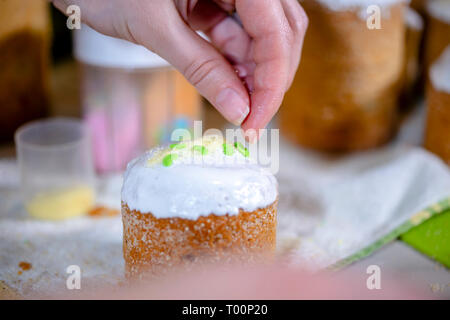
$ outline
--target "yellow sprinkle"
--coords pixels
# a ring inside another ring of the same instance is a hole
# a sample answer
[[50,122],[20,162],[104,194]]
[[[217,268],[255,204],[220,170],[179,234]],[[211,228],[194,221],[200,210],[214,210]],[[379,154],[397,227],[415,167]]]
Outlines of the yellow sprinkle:
[[422,211],[413,216],[410,220],[414,225],[417,225],[423,221],[429,218],[432,215],[427,211]]

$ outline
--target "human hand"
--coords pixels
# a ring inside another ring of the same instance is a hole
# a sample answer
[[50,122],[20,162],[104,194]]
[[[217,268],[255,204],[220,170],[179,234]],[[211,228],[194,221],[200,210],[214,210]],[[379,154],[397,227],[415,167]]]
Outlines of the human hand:
[[[297,0],[102,0],[52,0],[56,7],[65,12],[68,6],[74,4],[81,8],[82,21],[104,34],[125,39],[143,45],[168,61],[184,75],[215,107],[226,119],[236,125],[241,125],[251,142],[257,138],[256,130],[264,128],[275,114],[280,106],[285,93],[293,81],[300,59],[304,35],[309,21]],[[211,39],[210,43],[201,38],[195,31],[202,31]],[[229,15],[235,9],[242,22]]]

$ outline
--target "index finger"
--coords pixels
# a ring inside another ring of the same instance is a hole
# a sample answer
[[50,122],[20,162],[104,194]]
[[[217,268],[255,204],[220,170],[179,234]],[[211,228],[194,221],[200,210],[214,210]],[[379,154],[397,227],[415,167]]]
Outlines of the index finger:
[[293,36],[289,23],[285,15],[280,1],[266,0],[236,0],[236,9],[242,21],[244,28],[253,40],[253,59],[256,65],[254,73],[254,90],[251,97],[251,110],[249,116],[241,127],[245,130],[253,129],[258,130],[265,127],[276,113],[280,106],[289,81],[290,53]]

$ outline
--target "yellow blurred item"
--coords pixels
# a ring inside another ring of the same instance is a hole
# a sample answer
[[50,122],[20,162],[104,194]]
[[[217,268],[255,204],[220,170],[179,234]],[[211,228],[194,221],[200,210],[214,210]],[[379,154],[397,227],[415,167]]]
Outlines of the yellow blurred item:
[[26,208],[30,215],[36,218],[46,220],[60,220],[82,216],[87,214],[92,208],[94,204],[95,196],[94,190],[90,187],[86,186],[76,186],[78,187],[69,188],[56,191],[52,191],[38,194],[26,204]]

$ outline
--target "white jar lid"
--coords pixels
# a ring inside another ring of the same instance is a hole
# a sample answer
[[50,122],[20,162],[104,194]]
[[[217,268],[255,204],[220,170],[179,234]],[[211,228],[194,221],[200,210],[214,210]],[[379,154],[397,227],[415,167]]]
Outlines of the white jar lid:
[[104,35],[83,24],[80,30],[74,31],[74,52],[76,59],[84,63],[103,67],[126,68],[153,68],[169,66],[169,63],[156,54],[142,46],[130,42],[125,40],[119,39]]
[[405,20],[408,27],[414,30],[423,30],[424,26],[424,22],[422,16],[413,9],[409,7],[406,8],[405,16]]

